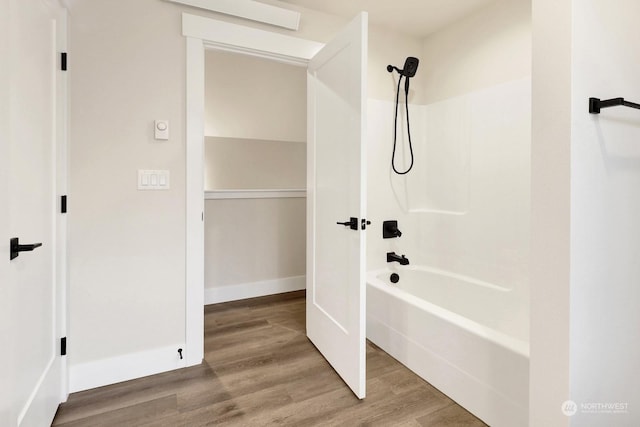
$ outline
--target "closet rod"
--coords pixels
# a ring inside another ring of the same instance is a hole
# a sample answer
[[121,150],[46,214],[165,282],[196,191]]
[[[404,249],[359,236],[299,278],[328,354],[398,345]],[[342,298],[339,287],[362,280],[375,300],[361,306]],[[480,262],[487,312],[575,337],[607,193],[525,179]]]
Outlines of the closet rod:
[[624,106],[636,109],[640,109],[640,104],[630,102],[626,101],[622,97],[605,100],[601,100],[597,98],[589,98],[589,113],[594,114],[599,114],[602,108],[606,108],[616,106]]

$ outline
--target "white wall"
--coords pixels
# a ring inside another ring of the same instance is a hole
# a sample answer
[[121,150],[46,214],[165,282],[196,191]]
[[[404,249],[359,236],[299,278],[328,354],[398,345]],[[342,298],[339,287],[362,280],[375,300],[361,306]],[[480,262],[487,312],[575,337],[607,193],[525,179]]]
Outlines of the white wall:
[[482,88],[491,87],[504,82],[528,77],[531,73],[531,0],[499,0],[473,14],[431,35],[424,40],[423,55],[425,98],[427,103],[446,99]]
[[[640,4],[633,0],[621,0],[606,4],[596,0],[573,2],[573,12],[571,162],[571,266],[570,299],[571,399],[578,404],[578,413],[570,420],[573,426],[613,426],[628,427],[640,425],[640,387],[635,379],[640,371],[640,265],[638,258],[640,242],[640,111],[622,107],[603,110],[600,115],[588,115],[587,103],[590,96],[605,99],[621,96],[633,102],[640,102],[640,43],[637,18],[640,14]],[[629,412],[621,414],[590,414],[581,405],[590,403],[618,403]]]
[[[71,77],[70,240],[70,310],[69,355],[72,391],[78,386],[79,374],[88,363],[111,360],[115,357],[157,350],[166,358],[158,370],[174,368],[178,347],[184,346],[185,244],[184,200],[185,196],[184,99],[185,88],[184,41],[181,35],[180,8],[164,2],[145,0],[125,3],[106,1],[73,2],[70,19],[71,49],[69,68]],[[167,191],[137,191],[137,169],[166,169],[171,171],[171,189]],[[169,119],[171,140],[159,143],[153,139],[153,119]],[[110,382],[110,372],[102,372],[102,381]],[[147,360],[146,364],[153,366],[157,360]]]
[[531,150],[531,292],[530,359],[530,423],[531,427],[568,426],[570,421],[560,412],[560,406],[569,396],[569,289],[570,175],[571,153],[570,149],[571,97],[571,1],[533,0],[532,144]]
[[205,204],[205,301],[209,303],[301,289],[305,288],[306,202],[304,198],[286,198],[282,199],[255,199],[207,200]]
[[205,137],[205,191],[219,189],[306,189],[306,142],[270,141],[239,138],[223,138]]
[[205,55],[205,136],[212,136],[300,142],[306,140],[306,69],[270,60],[257,58],[239,54],[217,51],[207,51]]

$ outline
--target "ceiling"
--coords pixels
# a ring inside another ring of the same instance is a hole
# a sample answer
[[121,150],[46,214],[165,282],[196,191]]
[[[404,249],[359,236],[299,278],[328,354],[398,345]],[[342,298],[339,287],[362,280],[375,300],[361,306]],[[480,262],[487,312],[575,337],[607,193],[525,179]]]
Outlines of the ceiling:
[[495,0],[280,0],[286,3],[296,5],[330,14],[351,18],[361,11],[369,11],[369,21],[374,24],[380,25],[395,31],[416,37],[421,39],[434,32],[470,14]]

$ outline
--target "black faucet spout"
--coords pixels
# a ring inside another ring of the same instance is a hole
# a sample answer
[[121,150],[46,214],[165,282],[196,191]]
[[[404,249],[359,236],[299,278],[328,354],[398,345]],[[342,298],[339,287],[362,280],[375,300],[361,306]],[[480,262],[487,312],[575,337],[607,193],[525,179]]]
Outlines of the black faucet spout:
[[397,262],[401,265],[409,265],[409,260],[404,256],[406,255],[398,255],[394,252],[388,252],[387,255],[387,262]]

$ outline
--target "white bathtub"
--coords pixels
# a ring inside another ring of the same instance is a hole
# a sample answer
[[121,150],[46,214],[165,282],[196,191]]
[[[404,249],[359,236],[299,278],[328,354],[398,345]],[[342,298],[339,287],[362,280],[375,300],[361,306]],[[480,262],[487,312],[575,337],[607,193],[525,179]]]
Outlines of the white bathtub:
[[483,282],[433,269],[411,266],[394,269],[400,276],[400,281],[394,285],[389,279],[391,270],[369,272],[367,279],[367,338],[485,422],[494,427],[509,427],[528,425],[529,350],[528,337],[528,306],[509,290]]

